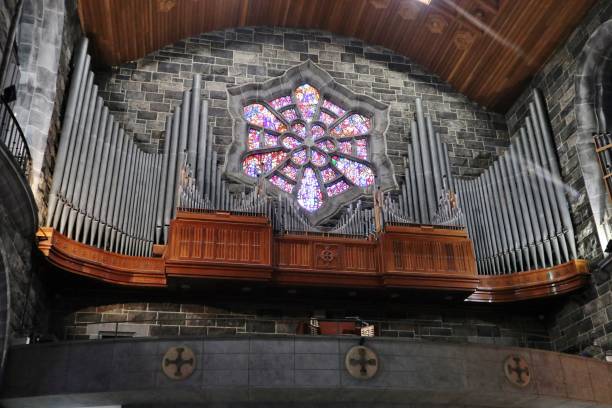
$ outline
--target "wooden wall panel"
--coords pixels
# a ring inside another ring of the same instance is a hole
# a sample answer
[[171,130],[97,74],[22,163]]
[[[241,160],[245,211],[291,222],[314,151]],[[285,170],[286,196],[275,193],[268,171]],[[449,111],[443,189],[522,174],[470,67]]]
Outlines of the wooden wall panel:
[[504,113],[520,94],[527,82],[581,21],[597,0],[434,0],[427,6],[416,0],[78,0],[78,8],[83,30],[92,40],[96,59],[105,64],[114,65],[140,58],[166,45],[188,37],[211,31],[242,26],[277,26],[321,29],[360,39],[371,45],[381,45],[408,57],[438,75],[460,92],[488,108]]

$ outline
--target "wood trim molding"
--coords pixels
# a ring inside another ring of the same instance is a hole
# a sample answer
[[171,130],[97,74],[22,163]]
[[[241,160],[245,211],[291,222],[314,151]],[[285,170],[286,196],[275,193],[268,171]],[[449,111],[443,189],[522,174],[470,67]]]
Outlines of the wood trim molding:
[[580,288],[588,283],[590,275],[587,261],[578,259],[550,268],[546,268],[507,275],[489,276],[481,276],[477,290],[469,297],[467,301],[478,302],[509,302],[553,296],[568,293]]
[[163,287],[167,285],[166,275],[164,271],[164,260],[160,258],[140,257],[128,256],[110,252],[74,241],[50,228],[44,227],[39,230],[37,234],[39,248],[51,264],[69,272],[115,284],[133,286]]
[[38,247],[52,265],[69,272],[114,284],[144,287],[166,287],[170,278],[262,281],[277,285],[378,288],[405,288],[463,292],[469,302],[510,302],[554,296],[574,291],[587,284],[590,275],[586,260],[574,260],[558,266],[513,274],[496,276],[478,276],[472,246],[465,231],[424,226],[389,226],[378,239],[354,239],[316,234],[273,236],[271,227],[266,217],[249,217],[224,214],[178,212],[176,219],[171,222],[169,240],[161,257],[136,257],[117,254],[76,242],[50,228],[41,228],[38,233]]

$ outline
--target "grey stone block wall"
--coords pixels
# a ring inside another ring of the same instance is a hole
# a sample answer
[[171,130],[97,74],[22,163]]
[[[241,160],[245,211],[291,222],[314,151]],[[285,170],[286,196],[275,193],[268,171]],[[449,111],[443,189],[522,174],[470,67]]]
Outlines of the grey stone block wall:
[[16,8],[17,0],[3,0],[0,4],[0,54],[3,53],[6,43],[12,17],[14,14]]
[[232,123],[227,107],[227,87],[252,82],[260,82],[279,75],[289,68],[309,59],[331,74],[335,80],[357,93],[365,94],[390,105],[390,125],[386,135],[388,153],[397,170],[402,166],[409,138],[409,124],[415,110],[414,100],[417,96],[423,98],[426,113],[431,115],[436,129],[450,145],[450,158],[454,173],[469,176],[478,175],[507,144],[507,132],[504,117],[485,110],[455,91],[447,84],[406,58],[381,47],[369,46],[361,41],[322,31],[283,28],[249,27],[202,34],[166,47],[139,60],[121,65],[108,72],[97,72],[97,78],[102,94],[110,109],[133,135],[135,139],[149,150],[159,150],[163,147],[165,121],[169,114],[180,102],[182,90],[191,88],[191,79],[194,73],[202,74],[202,97],[210,100],[209,119],[213,126],[216,150],[222,155],[232,140]]
[[[549,110],[564,182],[572,189],[580,193],[580,198],[571,204],[572,215],[580,257],[594,261],[601,259],[602,255],[588,199],[576,149],[577,135],[577,125],[575,105],[575,76],[577,72],[577,59],[589,37],[598,26],[612,17],[612,3],[608,0],[600,0],[563,45],[559,47],[533,79],[531,83],[507,113],[506,118],[510,134],[515,136],[527,112],[532,88],[542,89]],[[586,349],[591,353],[601,353],[601,347],[612,350],[612,283],[607,272],[595,270],[592,284],[582,292],[572,297],[570,301],[562,307],[551,321],[550,328],[555,350],[579,352]]]
[[[135,408],[205,407],[218,408],[309,408],[396,408],[489,407],[560,408],[609,407],[612,402],[612,366],[600,361],[545,351],[492,346],[433,344],[402,339],[368,339],[364,345],[376,353],[377,374],[369,380],[351,377],[345,367],[346,354],[359,343],[357,339],[336,337],[321,338],[303,337],[274,338],[266,337],[222,338],[194,338],[188,339],[174,338],[41,344],[14,347],[10,350],[7,367],[8,379],[4,385],[0,403],[6,408],[27,408],[32,407],[63,408],[118,405]],[[161,371],[166,362],[165,354],[170,347],[187,346],[193,353],[193,371],[189,377],[179,380],[169,378]],[[520,387],[507,380],[504,367],[509,356],[522,358],[529,369],[529,382]]]
[[[68,79],[69,63],[75,41],[80,34],[80,28],[77,17],[75,0],[60,1],[54,0],[25,0],[19,30],[19,49],[20,79],[17,88],[17,100],[14,107],[14,112],[26,137],[32,158],[32,173],[31,186],[40,209],[45,209],[44,203],[50,187],[59,123],[58,119],[61,115],[64,95]],[[40,220],[44,220],[44,210],[41,210]]]
[[47,324],[49,316],[45,302],[45,291],[39,278],[33,271],[35,262],[34,258],[34,249],[32,245],[32,237],[25,237],[20,234],[14,220],[9,215],[4,206],[0,205],[0,259],[0,266],[8,274],[9,282],[10,298],[9,337],[22,337],[34,332],[42,333],[48,330]]
[[53,308],[52,316],[53,328],[58,338],[69,340],[96,339],[105,334],[112,336],[115,330],[124,335],[129,334],[136,337],[201,336],[236,336],[252,334],[272,334],[283,335],[300,334],[300,323],[307,323],[317,309],[325,309],[325,317],[338,319],[357,315],[380,329],[379,334],[384,337],[401,338],[458,343],[494,344],[498,345],[550,349],[551,345],[544,322],[544,316],[483,307],[464,308],[425,305],[409,307],[398,305],[394,309],[381,304],[367,305],[357,301],[345,302],[343,306],[326,306],[324,302],[315,302],[309,306],[293,307],[284,302],[267,302],[263,299],[249,301],[248,304],[227,301],[223,302],[211,300],[211,304],[181,303],[169,301],[165,303],[153,302],[104,304],[99,306],[79,307],[86,299],[63,298],[63,306]]

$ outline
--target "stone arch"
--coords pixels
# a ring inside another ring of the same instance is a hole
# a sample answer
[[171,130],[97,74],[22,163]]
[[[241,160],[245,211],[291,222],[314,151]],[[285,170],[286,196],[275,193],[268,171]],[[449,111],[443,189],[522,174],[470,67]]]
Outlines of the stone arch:
[[612,20],[608,20],[599,26],[591,35],[578,58],[575,82],[575,111],[577,123],[577,136],[576,145],[578,153],[578,157],[584,180],[588,198],[596,225],[597,233],[602,248],[606,247],[608,241],[612,236],[612,228],[608,219],[612,212],[612,203],[609,199],[602,177],[592,139],[593,133],[608,132],[612,129]]

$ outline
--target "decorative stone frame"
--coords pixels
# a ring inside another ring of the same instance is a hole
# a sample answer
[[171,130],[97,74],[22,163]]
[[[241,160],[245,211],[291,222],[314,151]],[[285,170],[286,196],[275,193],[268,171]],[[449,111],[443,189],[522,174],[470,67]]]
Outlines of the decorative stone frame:
[[[387,155],[385,135],[389,121],[389,107],[382,103],[366,95],[356,94],[342,85],[334,81],[331,75],[309,60],[289,69],[281,76],[270,79],[262,83],[251,83],[229,88],[229,111],[234,121],[233,130],[233,142],[227,152],[225,174],[231,179],[254,187],[258,181],[244,174],[241,162],[248,153],[247,144],[248,124],[243,117],[243,106],[262,101],[268,101],[291,93],[293,89],[305,83],[310,84],[318,89],[322,97],[350,111],[369,117],[372,121],[372,127],[369,133],[369,163],[376,176],[376,184],[384,191],[398,189],[391,162]],[[328,198],[322,207],[313,213],[303,212],[311,224],[318,225],[334,215],[345,205],[371,193],[372,187],[365,189],[355,187],[335,197]],[[288,194],[273,188],[269,188],[276,194]]]
[[612,235],[612,229],[608,218],[612,211],[612,203],[608,197],[593,143],[593,133],[611,132],[612,123],[612,20],[608,20],[599,26],[591,35],[578,58],[575,82],[575,109],[577,124],[576,148],[588,198],[596,226],[598,237],[603,251]]

